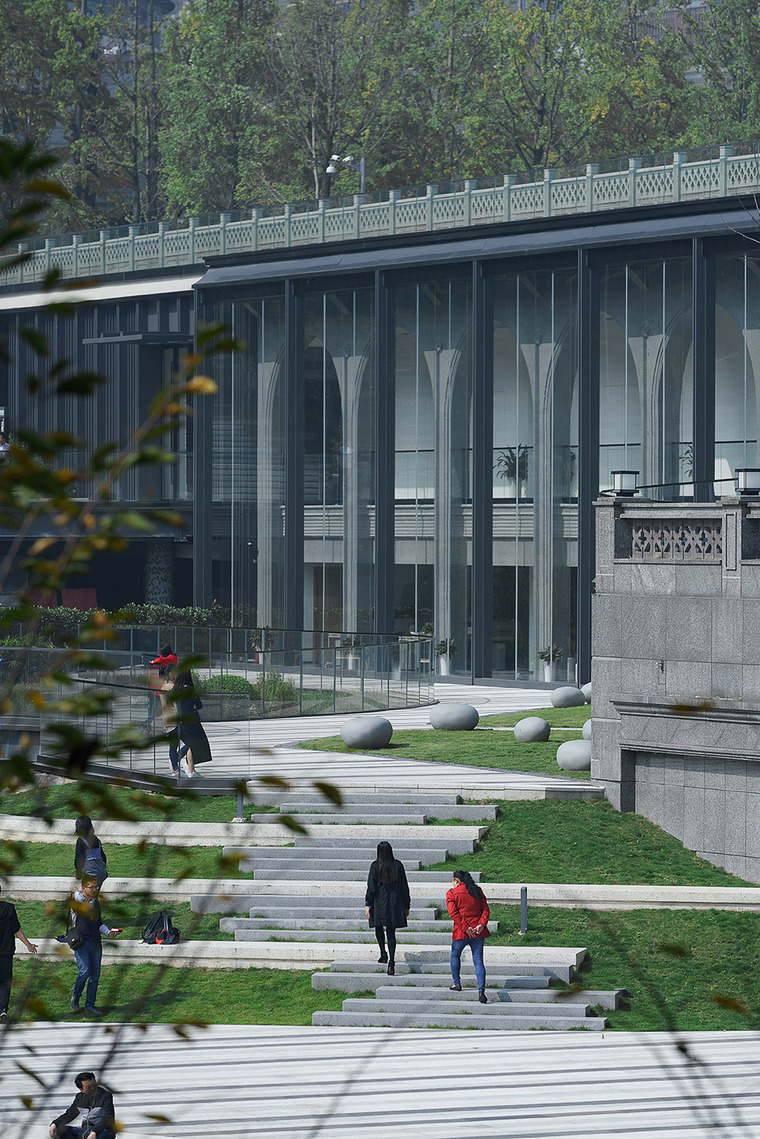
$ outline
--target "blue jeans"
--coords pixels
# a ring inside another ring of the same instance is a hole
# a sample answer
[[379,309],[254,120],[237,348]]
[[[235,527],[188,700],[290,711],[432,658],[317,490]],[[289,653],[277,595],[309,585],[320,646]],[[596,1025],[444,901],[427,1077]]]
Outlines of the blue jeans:
[[485,990],[486,973],[483,961],[484,938],[465,938],[452,940],[451,955],[450,961],[452,977],[454,984],[460,984],[461,955],[466,945],[470,947],[479,991]]
[[73,990],[73,999],[78,1002],[87,983],[86,1003],[86,1008],[95,1007],[98,986],[101,972],[102,945],[99,940],[85,940],[79,948],[74,951],[79,971]]

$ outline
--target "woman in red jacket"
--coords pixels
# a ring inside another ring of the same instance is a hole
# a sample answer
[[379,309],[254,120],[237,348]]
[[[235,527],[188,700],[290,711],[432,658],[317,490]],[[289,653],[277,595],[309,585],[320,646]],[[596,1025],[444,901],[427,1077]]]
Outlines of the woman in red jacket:
[[484,893],[467,871],[455,870],[452,876],[452,889],[447,892],[446,899],[448,911],[454,922],[451,953],[452,991],[461,991],[460,973],[462,952],[466,945],[470,945],[478,987],[480,1003],[488,1003],[485,993],[486,975],[483,959],[484,939],[491,935],[487,925],[490,913]]

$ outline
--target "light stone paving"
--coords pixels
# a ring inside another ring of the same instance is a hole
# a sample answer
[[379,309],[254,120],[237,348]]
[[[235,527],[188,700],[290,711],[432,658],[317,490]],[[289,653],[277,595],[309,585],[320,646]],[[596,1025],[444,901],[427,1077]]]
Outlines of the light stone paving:
[[[0,1037],[0,1111],[3,1139],[19,1139],[46,1134],[48,1122],[72,1101],[74,1073],[91,1067],[114,1088],[117,1112],[127,1138],[197,1139],[211,1135],[242,1139],[255,1135],[280,1139],[378,1139],[387,1135],[420,1139],[461,1139],[466,1133],[508,1139],[682,1139],[754,1139],[760,1132],[760,1032],[684,1033],[677,1040],[666,1033],[579,1033],[226,1026],[190,1031],[191,1041],[180,1040],[169,1027],[152,1026],[144,1033],[131,1026],[39,1025]],[[17,1064],[34,1070],[43,1080],[43,1088]],[[163,1115],[172,1122],[157,1125],[147,1115]],[[31,1097],[32,1110],[21,1105],[20,1096]]]
[[[437,791],[456,792],[466,798],[517,799],[600,797],[604,792],[588,781],[563,777],[558,766],[556,776],[418,761],[388,756],[349,755],[287,746],[297,742],[340,735],[341,727],[356,714],[273,719],[244,722],[210,723],[205,725],[214,758],[214,773],[244,776],[278,775],[299,788],[315,780],[330,780],[346,790],[406,789],[431,793]],[[439,684],[434,687],[437,701],[469,704],[476,708],[481,718],[549,706],[549,690]],[[430,707],[383,711],[395,730],[430,729]],[[134,765],[154,770],[153,752],[134,756]],[[156,770],[163,775],[169,763],[158,756]]]

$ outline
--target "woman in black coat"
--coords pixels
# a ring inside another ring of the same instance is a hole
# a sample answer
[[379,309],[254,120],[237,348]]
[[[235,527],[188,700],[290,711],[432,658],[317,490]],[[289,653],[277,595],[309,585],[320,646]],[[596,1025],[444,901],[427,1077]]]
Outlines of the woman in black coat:
[[[396,929],[406,927],[410,906],[410,894],[404,866],[393,854],[391,843],[382,840],[377,847],[377,857],[370,868],[365,899],[366,913],[370,926],[374,928],[380,951],[379,963],[388,962],[387,975],[395,975]],[[388,953],[386,956],[385,937],[387,932]]]
[[174,695],[181,743],[179,754],[179,764],[184,759],[186,764],[188,777],[192,778],[198,774],[195,769],[196,765],[212,761],[209,743],[198,713],[202,703],[194,693],[192,674],[188,671],[178,673],[174,682],[172,691]]

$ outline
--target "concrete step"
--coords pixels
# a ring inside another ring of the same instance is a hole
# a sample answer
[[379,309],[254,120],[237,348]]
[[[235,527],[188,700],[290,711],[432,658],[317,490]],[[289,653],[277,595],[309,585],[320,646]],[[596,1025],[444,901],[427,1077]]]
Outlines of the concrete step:
[[[290,847],[267,846],[247,847],[225,847],[223,852],[244,853],[249,858],[269,857],[299,859],[309,858],[316,861],[350,858],[354,860],[364,860],[367,865],[376,858],[376,847],[372,846],[344,848],[336,846],[326,846],[310,847],[305,845]],[[406,863],[407,859],[417,859],[425,863],[445,861],[447,851],[446,844],[412,847],[405,845],[393,847],[395,857]]]
[[[356,792],[343,793],[342,798],[344,807],[357,804],[362,806],[375,803],[386,804],[412,804],[425,805],[429,803],[457,805],[462,803],[462,798],[458,793],[401,791],[375,792]],[[262,792],[256,782],[252,786],[253,797],[256,805],[277,806],[290,811],[292,801],[320,805],[329,803],[321,794],[302,791],[285,792],[281,791]]]
[[[300,941],[376,943],[374,932],[369,930],[359,931],[270,929],[244,929],[236,931],[235,938],[237,942],[248,941],[289,940]],[[397,932],[397,940],[399,951],[409,945],[431,945],[440,946],[451,943],[451,933],[424,932],[408,932],[400,928]]]
[[[493,981],[487,977],[486,990],[489,1003],[497,1004],[548,1003],[576,1009],[579,1005],[591,1008],[599,1006],[608,1009],[618,1009],[624,990],[568,990],[541,988],[522,988],[517,986],[514,978],[508,981],[504,979]],[[394,984],[387,977],[374,991],[378,1001],[399,1000],[403,991],[405,1000],[420,1001],[454,1001],[478,1002],[478,991],[476,985],[464,985],[461,992],[453,992],[448,988],[420,986],[412,983],[412,978],[406,977]]]
[[358,1013],[354,1012],[331,1012],[322,1011],[313,1013],[312,1026],[414,1028],[442,1028],[465,1029],[482,1028],[492,1030],[525,1031],[538,1030],[562,1031],[581,1028],[599,1031],[606,1029],[606,1019],[601,1017],[571,1018],[546,1015],[534,1016],[512,1016],[506,1015],[485,1017],[481,1019],[463,1012],[452,1014],[439,1013],[403,1014],[379,1011]]
[[452,1000],[435,999],[423,1000],[417,998],[405,999],[397,993],[388,997],[363,998],[355,997],[344,999],[341,1011],[350,1012],[381,1012],[439,1015],[450,1015],[456,1011],[477,1017],[522,1016],[550,1016],[575,1021],[589,1016],[590,1008],[586,1005],[555,1005],[551,1003],[505,1002],[491,1002],[481,1005],[477,999],[477,990],[473,1000],[462,1000],[461,993],[451,993]]
[[[271,870],[317,870],[326,875],[335,870],[354,870],[366,877],[369,870],[369,863],[367,859],[356,859],[345,856],[339,859],[312,859],[305,854],[298,858],[260,857],[257,852],[254,856],[245,859],[245,865],[257,871],[267,872]],[[421,859],[401,859],[406,872],[421,870],[423,864]]]
[[331,805],[325,800],[310,802],[300,798],[284,805],[288,813],[298,816],[303,812],[323,816],[340,816],[343,821],[349,816],[355,814],[388,817],[394,821],[407,815],[414,816],[424,813],[427,819],[447,820],[451,819],[474,822],[485,822],[494,821],[497,816],[497,808],[493,805],[459,805],[434,800],[419,804],[403,803],[372,803],[350,802],[341,807]]
[[[386,815],[368,808],[367,812],[347,811],[337,811],[333,813],[302,813],[292,814],[293,818],[306,828],[322,824],[375,826],[388,825],[409,825],[424,826],[430,821],[428,815],[419,811],[406,814],[400,807],[395,813]],[[256,826],[279,825],[280,818],[277,814],[269,815],[262,814],[254,816]]]
[[[274,881],[284,880],[309,881],[320,881],[325,879],[325,871],[318,868],[299,870],[292,869],[264,871],[254,862],[244,859],[240,864],[241,872],[253,874],[254,880],[266,879]],[[451,886],[451,872],[418,870],[407,872],[408,883],[445,884],[446,888],[441,894],[442,905],[445,893]],[[357,870],[330,870],[328,880],[351,882],[366,884],[366,866],[364,872]],[[472,872],[473,879],[478,882],[480,872]]]
[[[472,839],[460,838],[451,835],[452,828],[446,828],[449,837],[437,833],[438,828],[433,832],[428,831],[423,837],[404,836],[394,840],[392,844],[395,854],[397,848],[412,851],[419,846],[425,849],[433,847],[446,849],[450,855],[474,853],[475,843]],[[373,852],[372,857],[376,857],[376,846],[370,847],[371,839],[367,837],[340,837],[328,835],[311,834],[307,836],[295,836],[295,848],[307,847],[316,849],[321,846],[338,848],[370,848]]]
[[[520,977],[553,978],[569,983],[571,978],[572,965],[550,963],[515,964],[511,963],[493,967],[495,977],[497,967],[500,973],[507,973],[510,978]],[[438,977],[442,974],[450,975],[450,966],[448,954],[439,959],[420,953],[411,961],[408,955],[403,962],[396,961],[396,976],[406,974]],[[336,960],[331,963],[330,969],[331,973],[385,973],[385,967],[370,961],[344,960]],[[473,966],[463,958],[461,972],[463,984],[473,984],[475,976]]]
[[[286,917],[265,916],[261,917],[223,917],[220,922],[221,931],[229,933],[247,929],[275,929],[294,930],[303,929],[315,931],[347,931],[368,929],[367,920],[359,918],[302,917],[297,915]],[[451,922],[432,919],[412,920],[403,928],[411,932],[424,931],[440,933],[447,933],[451,937]]]
[[[318,991],[335,990],[349,992],[375,991],[388,983],[386,972],[378,965],[378,973],[360,972],[323,972],[312,974],[312,988]],[[509,976],[502,974],[493,978],[487,974],[487,988],[489,992],[507,991],[512,992],[519,991],[523,1000],[531,999],[534,992],[538,994],[537,999],[549,999],[548,995],[555,990],[548,990],[549,978]],[[451,980],[440,975],[417,975],[402,971],[398,963],[395,989],[400,986],[413,988],[416,993],[429,987],[437,992],[442,991],[442,982]],[[474,984],[474,977],[462,978],[465,985]],[[478,993],[474,987],[471,992]]]
[[[338,919],[347,917],[354,920],[357,925],[366,922],[364,906],[358,907],[345,905],[325,907],[311,906],[296,906],[281,903],[277,905],[253,904],[249,907],[241,906],[236,912],[241,915],[247,912],[250,918],[259,918],[263,917],[280,918],[291,917],[301,919]],[[430,921],[436,919],[436,909],[432,907],[411,908],[408,917],[409,921]],[[336,899],[325,899],[332,902]]]

